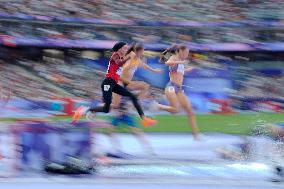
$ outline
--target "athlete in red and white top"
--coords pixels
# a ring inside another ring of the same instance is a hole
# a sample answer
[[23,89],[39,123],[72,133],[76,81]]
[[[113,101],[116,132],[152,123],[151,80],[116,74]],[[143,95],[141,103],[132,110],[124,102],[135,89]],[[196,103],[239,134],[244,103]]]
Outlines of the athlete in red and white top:
[[154,120],[145,116],[143,111],[137,99],[137,97],[130,92],[124,87],[118,84],[119,79],[124,83],[129,83],[131,82],[119,77],[122,72],[122,68],[123,64],[131,58],[135,54],[131,53],[125,56],[128,49],[128,46],[123,42],[117,42],[112,49],[113,53],[110,59],[108,69],[106,74],[106,78],[102,81],[101,87],[103,95],[103,100],[104,104],[103,106],[91,107],[92,108],[82,106],[77,109],[73,117],[73,122],[75,122],[81,118],[85,114],[93,114],[97,112],[102,112],[107,113],[110,111],[112,100],[112,93],[118,94],[122,96],[125,96],[130,98],[133,104],[142,120],[142,126],[149,126],[153,125],[158,122]]

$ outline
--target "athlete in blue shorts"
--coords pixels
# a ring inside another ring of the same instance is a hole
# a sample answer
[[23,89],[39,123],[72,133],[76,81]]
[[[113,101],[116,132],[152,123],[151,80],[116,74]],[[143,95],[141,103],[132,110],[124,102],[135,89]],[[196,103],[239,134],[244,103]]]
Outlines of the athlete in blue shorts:
[[112,118],[111,123],[113,126],[111,130],[110,128],[108,133],[111,139],[112,145],[116,148],[116,152],[121,152],[121,146],[117,138],[114,133],[118,127],[127,127],[132,134],[136,136],[138,140],[144,148],[146,152],[152,154],[154,153],[152,148],[145,136],[143,132],[139,127],[139,126],[136,121],[134,115],[131,114],[131,104],[128,104],[126,100],[122,97],[119,108],[114,109],[115,114]]
[[112,125],[116,127],[120,126],[120,124],[124,124],[122,125],[127,126],[133,128],[138,128],[137,122],[136,124],[133,114],[132,116],[127,109],[127,105],[125,101],[122,101],[119,110],[118,108],[116,114],[112,119]]

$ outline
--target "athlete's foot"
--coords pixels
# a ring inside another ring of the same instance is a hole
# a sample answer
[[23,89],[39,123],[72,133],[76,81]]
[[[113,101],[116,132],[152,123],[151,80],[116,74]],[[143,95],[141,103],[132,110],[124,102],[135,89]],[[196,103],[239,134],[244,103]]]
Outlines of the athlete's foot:
[[76,123],[79,119],[80,120],[81,117],[86,113],[89,108],[84,106],[81,106],[77,109],[76,110],[72,118],[72,124]]
[[193,139],[196,141],[200,141],[201,139],[201,134],[193,134]]
[[151,112],[155,112],[159,110],[159,103],[157,101],[153,101],[150,105],[149,107],[149,111]]
[[86,114],[86,119],[89,121],[94,121],[94,119],[96,115],[94,112],[88,111]]
[[100,156],[96,158],[97,162],[102,165],[108,165],[112,163],[112,162],[111,158],[110,158],[106,156]]
[[157,121],[153,119],[146,117],[144,117],[141,122],[141,124],[145,127],[153,126],[153,125],[157,124]]

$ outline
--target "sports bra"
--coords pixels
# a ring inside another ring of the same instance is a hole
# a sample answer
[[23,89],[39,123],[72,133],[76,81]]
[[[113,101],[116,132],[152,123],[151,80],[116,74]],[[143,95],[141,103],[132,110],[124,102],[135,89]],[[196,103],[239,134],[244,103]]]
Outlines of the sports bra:
[[169,71],[172,73],[179,73],[184,74],[185,68],[184,64],[175,64],[177,65],[169,66]]
[[139,59],[137,57],[135,60],[134,58],[131,62],[131,64],[135,65],[136,66],[140,65],[139,64]]
[[129,70],[132,72],[133,75],[134,73],[137,69],[139,64],[139,59],[138,58],[136,59],[131,60],[131,63],[129,63],[135,67],[133,67]]

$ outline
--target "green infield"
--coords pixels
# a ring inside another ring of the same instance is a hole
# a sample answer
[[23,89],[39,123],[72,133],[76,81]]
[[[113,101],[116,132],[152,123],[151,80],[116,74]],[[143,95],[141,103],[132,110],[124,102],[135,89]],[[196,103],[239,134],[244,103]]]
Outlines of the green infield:
[[[249,113],[245,114],[239,114],[219,115],[213,114],[201,115],[197,115],[197,121],[201,132],[216,132],[232,134],[247,134],[256,127],[261,126],[268,123],[280,123],[280,122],[284,123],[284,113]],[[157,125],[147,128],[143,128],[147,132],[190,132],[191,130],[187,120],[187,116],[177,115],[159,115],[157,116],[153,117],[159,121]],[[56,117],[51,119],[54,121],[70,121],[70,117]],[[98,116],[99,119],[110,119],[109,116]],[[1,121],[14,121],[14,119],[1,119]],[[121,129],[118,131],[124,132],[126,129]]]
[[[256,114],[242,114],[220,115],[213,114],[205,115],[197,115],[197,122],[201,132],[218,132],[232,134],[248,134],[252,129],[256,127],[261,126],[267,123],[275,123],[284,122],[284,114],[282,113],[277,114],[273,113],[258,113]],[[156,119],[160,122],[155,126],[150,128],[146,128],[145,131],[154,132],[190,132],[191,130],[187,120],[187,117],[183,116],[157,116]]]

